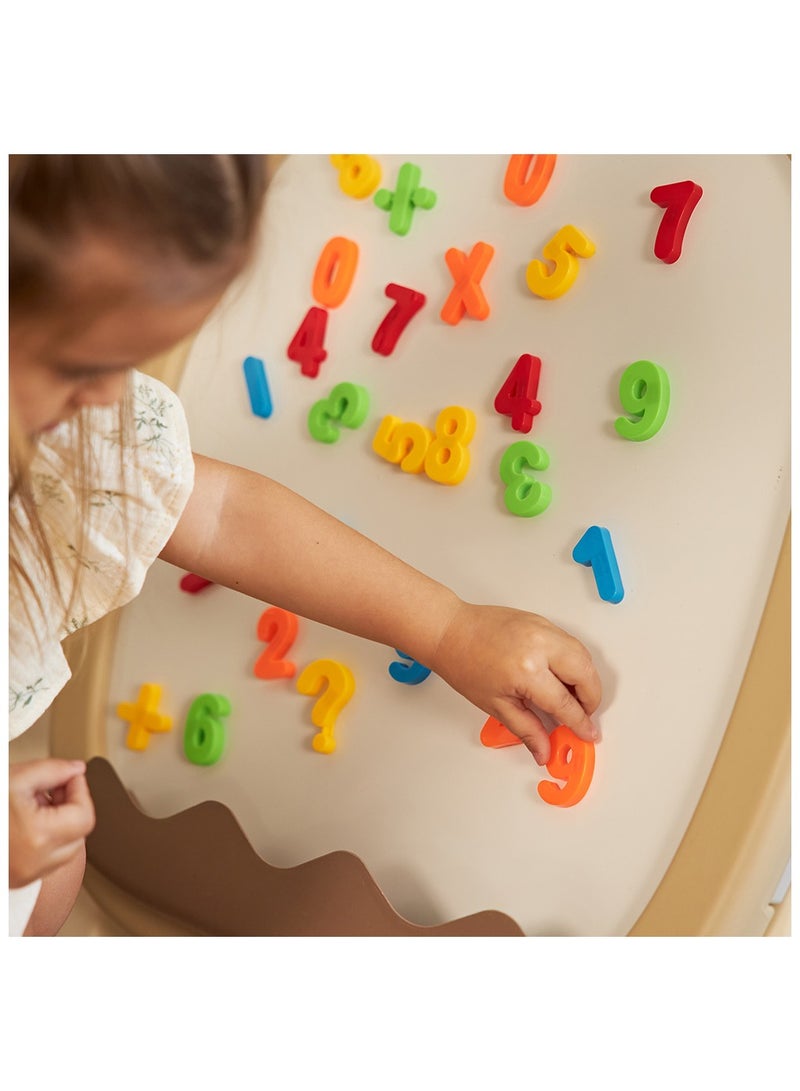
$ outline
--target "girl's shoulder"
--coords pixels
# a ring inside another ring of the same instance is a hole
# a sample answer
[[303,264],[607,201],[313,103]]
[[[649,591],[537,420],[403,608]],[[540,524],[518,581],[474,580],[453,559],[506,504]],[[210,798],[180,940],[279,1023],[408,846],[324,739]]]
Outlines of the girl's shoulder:
[[[77,576],[76,591],[65,614],[63,596],[54,586],[29,537],[22,563],[37,587],[42,609],[32,603],[23,584],[10,598],[10,712],[12,737],[24,730],[41,714],[70,675],[59,643],[66,636],[130,601],[140,590],[148,571],[174,530],[193,487],[194,465],[186,419],[179,397],[162,382],[140,373],[133,374],[125,413],[115,408],[96,409],[79,420],[65,422],[41,440],[31,467],[31,485],[35,511],[50,548],[61,588],[70,588]],[[30,621],[35,616],[43,619],[33,632]]]

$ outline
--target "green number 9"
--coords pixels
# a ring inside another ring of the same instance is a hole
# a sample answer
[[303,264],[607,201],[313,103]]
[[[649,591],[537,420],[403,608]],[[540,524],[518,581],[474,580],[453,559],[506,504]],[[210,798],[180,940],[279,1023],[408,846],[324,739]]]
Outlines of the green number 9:
[[670,385],[668,375],[663,368],[647,360],[640,360],[627,367],[620,380],[619,397],[623,407],[634,419],[619,417],[615,422],[615,429],[622,438],[635,441],[649,440],[660,430],[668,413],[670,401]]

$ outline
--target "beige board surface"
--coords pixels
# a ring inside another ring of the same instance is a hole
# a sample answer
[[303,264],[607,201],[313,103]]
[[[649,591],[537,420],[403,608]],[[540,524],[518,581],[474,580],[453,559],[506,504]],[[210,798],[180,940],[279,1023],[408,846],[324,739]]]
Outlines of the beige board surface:
[[[326,158],[303,157],[282,167],[270,198],[262,256],[247,286],[198,337],[181,385],[196,449],[272,473],[471,598],[509,602],[544,613],[578,634],[596,654],[607,686],[595,779],[585,800],[571,811],[546,807],[535,794],[542,774],[518,748],[489,753],[477,741],[483,717],[432,677],[418,687],[403,687],[388,677],[389,651],[304,622],[292,656],[301,665],[323,655],[343,660],[357,675],[357,695],[341,716],[337,753],[325,757],[310,750],[309,704],[289,683],[263,683],[252,676],[259,605],[218,587],[193,597],[177,592],[177,572],[159,563],[138,602],[124,612],[109,677],[97,687],[94,752],[103,750],[149,814],[167,815],[207,798],[228,803],[262,858],[285,868],[340,848],[360,855],[394,907],[410,920],[426,925],[492,907],[512,915],[528,934],[623,934],[633,927],[674,858],[716,759],[759,625],[788,513],[788,257],[763,270],[744,260],[762,237],[788,238],[788,165],[778,157],[562,157],[540,207],[523,210],[502,201],[503,160],[420,157],[424,180],[440,193],[436,211],[418,213],[408,238],[390,235],[383,215],[338,192]],[[493,395],[522,351],[542,356],[541,412],[530,438],[548,449],[554,500],[540,517],[519,520],[503,509],[497,467],[502,450],[520,436],[492,411]],[[147,680],[164,684],[164,706],[179,720],[199,691],[226,692],[233,704],[226,755],[213,769],[192,766],[182,753],[180,728],[139,755],[126,752],[114,706]],[[448,404],[471,405],[479,417],[469,477],[451,490],[398,470],[370,451],[371,436],[384,412],[428,424]],[[360,243],[360,264],[349,298],[329,316],[326,360],[316,380],[301,375],[284,350],[310,304],[313,267],[327,239],[344,234]],[[614,433],[619,375],[641,357],[665,366],[673,385],[670,415],[658,436],[644,444],[625,443]],[[598,245],[567,297],[547,302],[528,295],[520,272],[559,226],[575,221]],[[484,284],[493,309],[487,322],[444,326],[437,313],[449,289],[442,253],[451,245],[467,251],[481,238],[497,249]],[[659,212],[647,200],[652,185],[687,177],[705,187],[679,262],[667,267],[651,256]],[[373,398],[367,424],[330,447],[315,443],[304,429],[309,406],[343,380],[364,383]],[[589,573],[569,557],[577,538],[592,522],[610,527],[627,595],[618,606],[599,601]],[[368,342],[388,307],[382,290],[391,280],[425,291],[429,302],[388,360],[371,353]],[[779,754],[788,737],[788,670],[784,724],[775,728],[776,742],[760,739],[767,768],[749,781],[758,808],[779,815],[769,838],[783,871],[789,843],[773,778],[789,787]],[[251,416],[240,368],[246,354],[265,359],[276,409],[269,422]],[[737,858],[765,855],[750,826],[738,837]],[[723,798],[739,791],[737,775],[724,781]],[[387,182],[404,160],[385,158]],[[669,932],[672,909],[651,930]],[[698,835],[711,849],[719,837],[706,829]],[[689,929],[702,932],[705,908]]]

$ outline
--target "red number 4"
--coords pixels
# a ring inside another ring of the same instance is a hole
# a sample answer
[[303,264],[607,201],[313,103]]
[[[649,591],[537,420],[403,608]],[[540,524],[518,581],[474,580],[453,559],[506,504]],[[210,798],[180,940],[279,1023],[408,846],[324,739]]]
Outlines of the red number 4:
[[495,410],[500,414],[510,416],[512,428],[519,432],[530,432],[534,418],[541,410],[541,403],[536,399],[541,369],[541,359],[529,354],[522,354],[518,359],[496,396],[494,403]]
[[655,239],[654,252],[656,257],[668,264],[674,263],[680,257],[684,236],[688,222],[703,193],[702,187],[689,180],[655,187],[651,192],[649,199],[665,211]]

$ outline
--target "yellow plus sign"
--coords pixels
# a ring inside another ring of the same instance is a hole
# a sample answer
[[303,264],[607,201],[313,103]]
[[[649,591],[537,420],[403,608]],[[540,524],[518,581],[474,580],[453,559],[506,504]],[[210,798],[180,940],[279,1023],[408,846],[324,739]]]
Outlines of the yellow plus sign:
[[117,715],[130,723],[126,744],[130,749],[143,751],[148,747],[151,733],[167,733],[172,727],[172,718],[156,711],[163,691],[160,685],[149,683],[141,685],[136,703],[126,702],[120,703],[117,707]]

